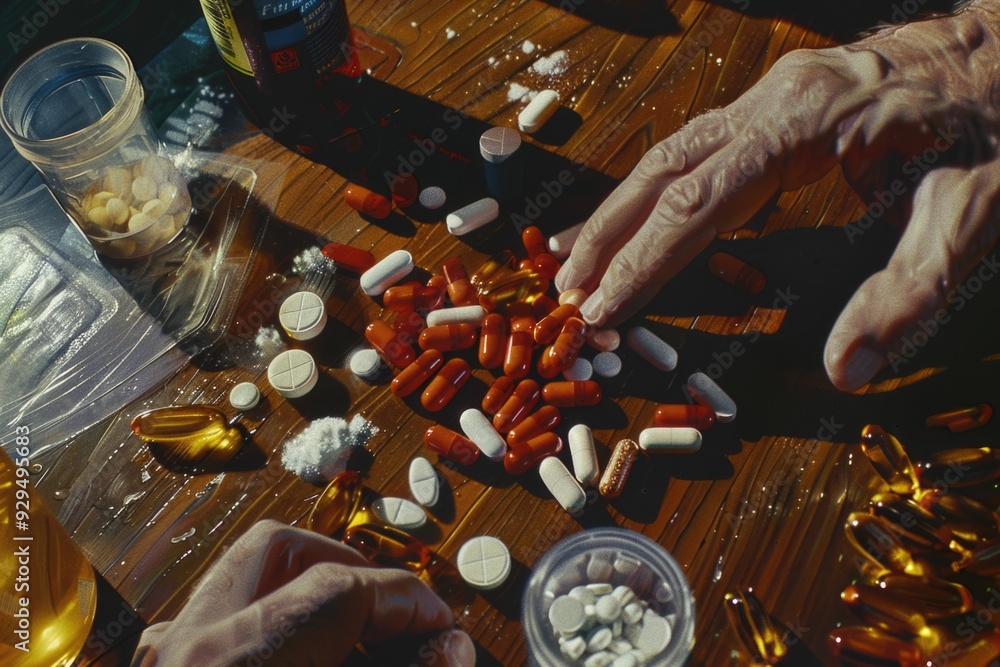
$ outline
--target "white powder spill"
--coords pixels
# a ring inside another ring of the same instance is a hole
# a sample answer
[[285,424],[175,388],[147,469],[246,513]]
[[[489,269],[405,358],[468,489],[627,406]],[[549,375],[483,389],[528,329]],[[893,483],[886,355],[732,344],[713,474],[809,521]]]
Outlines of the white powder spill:
[[254,343],[255,343],[258,357],[271,358],[275,356],[281,352],[284,346],[279,333],[275,327],[262,327],[257,333]]
[[300,277],[303,276],[310,270],[318,267],[325,262],[325,257],[322,253],[321,248],[314,246],[304,251],[293,260],[292,272]]
[[496,58],[492,56],[488,58],[488,64],[495,67],[497,63],[498,62]]
[[356,413],[349,421],[339,417],[325,417],[311,423],[299,434],[285,443],[282,454],[282,462],[285,467],[309,483],[322,483],[330,480],[345,469],[347,460],[354,448],[363,446],[380,430],[361,415]]
[[523,53],[530,54],[534,52],[536,48],[535,44],[529,40],[525,40],[521,46]]
[[411,21],[410,25],[412,26],[410,27],[416,28],[418,27],[418,23],[415,21]]
[[561,50],[553,53],[546,57],[541,57],[532,64],[531,69],[536,73],[543,76],[552,77],[558,76],[562,74],[568,69],[569,61],[566,51]]
[[445,29],[446,37],[449,40],[457,36],[457,32],[449,27]]
[[525,86],[512,82],[509,86],[507,97],[508,102],[527,102],[534,98],[538,93],[539,91],[528,88]]

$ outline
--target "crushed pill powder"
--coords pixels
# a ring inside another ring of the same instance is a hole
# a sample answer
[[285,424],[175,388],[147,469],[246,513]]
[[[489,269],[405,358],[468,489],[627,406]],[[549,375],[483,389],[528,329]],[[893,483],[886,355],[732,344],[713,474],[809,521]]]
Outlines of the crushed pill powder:
[[569,64],[568,56],[565,50],[561,50],[553,53],[546,57],[541,57],[532,64],[531,69],[536,73],[543,76],[552,77],[558,76],[567,71]]
[[330,480],[345,469],[347,460],[354,448],[364,445],[380,430],[360,414],[356,414],[348,421],[339,417],[327,417],[314,421],[295,437],[285,443],[282,455],[282,462],[285,468],[295,473],[309,483],[322,483]]
[[282,351],[284,345],[277,329],[273,327],[262,327],[258,331],[254,342],[256,347],[257,357],[263,357],[270,358],[275,356]]

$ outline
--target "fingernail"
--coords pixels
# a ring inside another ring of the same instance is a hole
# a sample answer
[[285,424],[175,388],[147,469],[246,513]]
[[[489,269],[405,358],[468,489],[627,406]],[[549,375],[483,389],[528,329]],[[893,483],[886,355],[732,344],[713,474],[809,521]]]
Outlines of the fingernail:
[[604,308],[605,304],[602,287],[598,287],[593,294],[588,297],[580,307],[580,313],[586,323],[595,326],[599,326],[603,323],[604,317]]
[[558,291],[561,292],[578,287],[576,283],[577,276],[570,259],[558,270],[554,283]]
[[855,389],[870,381],[886,362],[884,355],[866,346],[858,346],[844,365],[844,376],[849,390]]
[[464,632],[459,630],[455,630],[450,632],[444,647],[445,654],[449,667],[474,667],[476,660],[475,648],[471,638]]
[[609,299],[605,299],[605,310],[609,313],[616,313],[623,304],[632,293],[632,289],[623,289],[616,293]]

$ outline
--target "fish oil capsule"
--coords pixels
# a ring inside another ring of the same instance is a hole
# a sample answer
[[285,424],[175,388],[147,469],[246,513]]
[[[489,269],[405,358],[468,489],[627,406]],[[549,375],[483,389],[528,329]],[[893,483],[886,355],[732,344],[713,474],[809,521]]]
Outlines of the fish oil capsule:
[[515,381],[509,377],[504,375],[495,379],[484,398],[482,402],[483,412],[491,416],[495,415],[503,406],[508,399],[513,394],[515,386]]
[[630,439],[622,439],[615,446],[598,486],[598,490],[603,497],[610,500],[618,497],[624,488],[640,448],[636,442]]
[[[989,482],[1000,477],[1000,455],[990,447],[964,448],[935,452],[925,461],[916,466],[915,470],[921,487],[930,488],[941,482],[956,488],[966,487]],[[962,473],[955,474],[956,470]]]
[[779,632],[760,602],[751,591],[738,590],[734,593],[726,593],[724,597],[724,607],[731,624],[744,645],[749,651],[755,661],[771,665],[778,664],[787,653],[787,646],[784,641],[784,632]]
[[924,658],[921,651],[910,641],[901,639],[875,628],[853,626],[837,628],[829,633],[827,644],[831,654],[848,664],[859,665],[900,665],[900,667],[915,667],[924,665]]
[[391,567],[407,569],[413,572],[422,572],[430,562],[431,552],[429,548],[417,539],[398,529],[387,526],[380,526],[372,524],[350,526],[345,532],[342,541],[357,550],[370,561],[376,564]]
[[480,228],[496,220],[499,215],[499,204],[495,199],[487,197],[467,205],[446,216],[446,225],[449,232],[456,236],[461,236]]
[[704,405],[670,404],[662,404],[657,406],[654,418],[655,425],[662,427],[690,427],[702,431],[709,429],[715,422],[715,412],[709,407]]
[[411,364],[401,371],[393,380],[390,386],[392,392],[397,396],[404,397],[411,395],[423,384],[442,368],[444,364],[444,357],[441,351],[432,349],[424,352]]
[[533,330],[535,343],[546,345],[553,343],[570,318],[580,318],[580,312],[576,305],[570,304],[566,304],[558,307],[550,313],[538,321]]
[[709,407],[715,412],[717,421],[724,423],[730,422],[735,419],[737,408],[732,398],[727,394],[707,375],[701,372],[696,372],[689,377],[686,387],[692,397],[698,402]]
[[382,295],[388,288],[396,284],[411,272],[414,267],[412,256],[408,251],[398,250],[391,253],[363,273],[360,278],[360,287],[365,294],[371,297]]
[[402,369],[410,365],[416,359],[416,354],[411,345],[399,340],[399,334],[391,327],[382,320],[375,320],[366,327],[365,336],[369,343],[390,363]]
[[698,430],[688,427],[654,427],[641,430],[638,442],[641,449],[646,452],[653,453],[691,453],[699,451],[702,443],[702,435]]
[[901,601],[880,585],[854,584],[844,589],[841,594],[841,600],[868,625],[875,626],[897,635],[916,635],[928,625],[926,619],[911,606]]
[[539,465],[539,472],[542,480],[550,492],[563,509],[567,511],[571,516],[578,516],[584,510],[586,503],[586,496],[581,486],[568,470],[561,460],[553,456],[544,458]]
[[549,280],[532,270],[520,270],[508,275],[500,276],[495,279],[477,286],[479,303],[488,310],[495,310],[509,306],[518,302],[529,304],[540,298],[549,287]]
[[447,283],[447,291],[453,306],[468,306],[477,304],[477,294],[470,281],[467,271],[459,258],[452,257],[445,260],[442,265],[442,271]]
[[550,431],[541,434],[529,440],[510,447],[504,459],[504,466],[508,473],[516,475],[522,474],[536,465],[546,457],[558,455],[562,448],[562,439],[555,433]]
[[480,335],[478,358],[481,366],[488,369],[496,368],[502,365],[506,354],[507,340],[506,322],[503,316],[493,312],[482,320],[482,327]]
[[347,525],[357,512],[363,496],[363,488],[358,471],[346,471],[339,474],[330,481],[315,501],[306,521],[306,528],[323,535],[332,536],[338,533]]
[[537,321],[541,321],[543,319],[559,307],[559,303],[546,295],[542,294],[535,298],[531,305],[534,314]]
[[451,324],[468,324],[475,327],[479,327],[486,313],[482,307],[478,305],[472,305],[438,309],[427,314],[427,322],[428,326],[437,326]]
[[504,359],[503,368],[505,374],[515,380],[525,379],[530,372],[532,360],[533,339],[530,332],[524,331],[512,331],[507,341],[507,347]]
[[502,436],[496,431],[491,422],[483,413],[471,407],[460,415],[460,424],[463,432],[480,450],[486,457],[493,461],[501,461],[506,451],[506,444]]
[[572,248],[583,229],[585,223],[579,223],[575,225],[555,234],[549,238],[548,244],[549,252],[559,260],[563,260],[570,256]]
[[542,392],[543,400],[548,404],[559,407],[588,407],[598,404],[602,397],[602,391],[600,386],[596,381],[587,380],[583,381],[549,382],[545,385]]
[[539,255],[533,260],[533,267],[536,272],[550,280],[553,280],[560,270],[561,266],[558,260],[552,255],[546,252]]
[[766,285],[766,279],[762,273],[742,260],[728,253],[720,252],[712,255],[708,262],[710,271],[724,281],[749,294],[759,294]]
[[388,288],[383,295],[383,304],[386,309],[396,312],[402,312],[418,310],[430,310],[438,304],[442,296],[441,291],[435,288],[425,286],[419,283],[409,283]]
[[521,131],[529,134],[534,133],[541,129],[545,124],[555,113],[559,107],[560,100],[559,95],[555,90],[545,90],[538,93],[525,108],[518,114],[518,126]]
[[913,466],[901,443],[893,436],[877,425],[869,424],[862,429],[861,442],[862,450],[877,474],[888,484],[891,491],[898,494],[909,495],[919,491],[920,484]]
[[375,265],[376,261],[371,252],[351,246],[335,242],[329,242],[321,250],[323,255],[335,263],[336,269],[360,275],[364,273]]
[[392,207],[391,201],[382,195],[356,184],[352,183],[346,187],[344,194],[344,201],[352,208],[364,214],[377,219],[384,219],[391,213]]
[[1000,574],[1000,543],[993,543],[978,548],[973,551],[966,551],[961,560],[953,565],[954,571],[964,571],[987,577],[995,577]]
[[870,502],[870,511],[896,527],[896,531],[906,545],[924,551],[937,551],[946,550],[952,539],[951,530],[944,520],[928,511],[912,498],[892,493],[883,493],[874,495]]
[[440,425],[434,425],[427,429],[423,437],[424,443],[428,448],[443,457],[463,465],[472,465],[477,461],[481,453],[474,443],[457,432]]
[[159,408],[142,413],[134,418],[130,425],[133,433],[146,443],[163,447],[162,453],[170,460],[185,464],[221,465],[226,463],[241,450],[244,438],[240,430],[229,425],[224,413],[215,407],[206,405],[189,405]]
[[530,379],[525,379],[518,383],[509,397],[493,418],[493,425],[499,433],[505,434],[527,417],[540,399],[541,393],[538,383]]
[[540,253],[547,253],[548,251],[545,237],[541,229],[533,225],[525,228],[521,234],[521,239],[529,258],[533,261]]
[[954,493],[944,493],[936,490],[920,494],[919,501],[920,505],[946,522],[954,538],[967,547],[979,546],[983,543],[1000,540],[1000,516],[988,507],[968,497]]
[[597,481],[599,474],[599,467],[592,430],[586,424],[577,424],[568,431],[568,440],[575,478],[583,485],[590,485]]
[[848,539],[858,552],[880,568],[894,572],[918,575],[924,574],[922,567],[913,560],[912,556],[889,525],[883,519],[864,512],[854,512],[848,516],[845,528]]
[[973,596],[964,586],[935,577],[923,578],[902,574],[889,574],[880,577],[876,586],[887,599],[887,609],[894,603],[903,607],[913,609],[927,620],[937,620],[959,616],[969,612],[973,607]]
[[927,426],[937,426],[946,427],[953,433],[958,433],[984,426],[989,422],[993,414],[990,404],[982,403],[976,406],[958,409],[936,414],[927,418],[926,422]]
[[546,378],[551,378],[571,367],[576,360],[580,350],[585,342],[586,325],[583,320],[577,317],[571,317],[567,321],[553,344],[546,349],[538,366],[539,373]]
[[423,350],[434,349],[445,351],[451,351],[472,348],[477,343],[477,331],[475,326],[468,324],[448,324],[446,325],[431,326],[419,334],[418,343]]
[[471,369],[466,361],[458,357],[447,362],[432,380],[421,396],[421,403],[426,410],[433,412],[439,411],[451,401],[460,389],[468,380],[471,375]]
[[523,419],[507,433],[507,442],[513,446],[531,439],[545,432],[553,430],[561,422],[561,414],[557,406],[547,405]]
[[627,341],[630,348],[655,368],[665,372],[674,370],[678,361],[678,355],[675,349],[647,328],[640,326],[630,330],[627,335]]

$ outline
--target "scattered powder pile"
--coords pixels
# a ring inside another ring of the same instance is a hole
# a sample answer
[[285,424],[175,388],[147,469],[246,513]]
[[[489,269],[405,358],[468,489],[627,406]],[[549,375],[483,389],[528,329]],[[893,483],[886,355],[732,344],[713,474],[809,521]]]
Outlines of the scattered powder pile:
[[258,330],[254,343],[255,342],[258,357],[272,358],[281,352],[284,346],[279,333],[275,327],[263,327]]
[[566,51],[561,50],[553,53],[546,57],[541,57],[532,64],[531,69],[536,73],[543,76],[552,77],[558,76],[567,71],[569,64],[569,60]]
[[531,100],[537,95],[539,91],[531,89],[516,83],[510,82],[507,97],[507,102],[527,102]]
[[523,53],[527,54],[531,54],[535,51],[536,47],[530,40],[525,40],[522,44],[522,49]]
[[354,448],[365,445],[371,437],[378,433],[378,428],[358,413],[349,422],[339,417],[326,417],[310,423],[308,427],[296,436],[285,443],[282,455],[282,462],[285,468],[295,473],[307,482],[320,483],[328,481],[345,469],[347,460]]
[[325,261],[325,257],[322,253],[321,248],[314,246],[304,251],[293,260],[292,272],[300,277],[305,275],[310,270],[318,267]]

